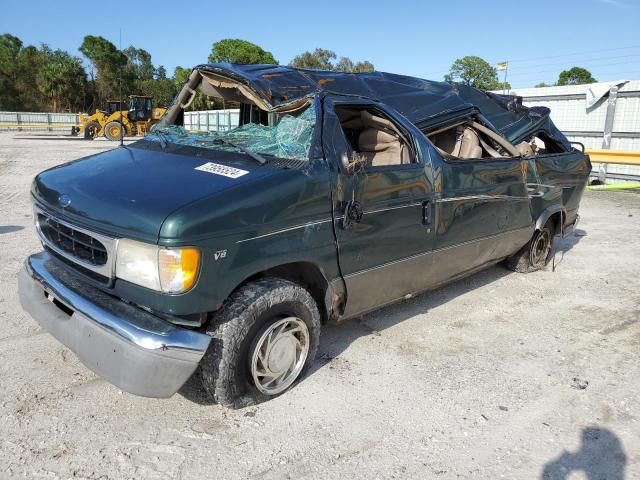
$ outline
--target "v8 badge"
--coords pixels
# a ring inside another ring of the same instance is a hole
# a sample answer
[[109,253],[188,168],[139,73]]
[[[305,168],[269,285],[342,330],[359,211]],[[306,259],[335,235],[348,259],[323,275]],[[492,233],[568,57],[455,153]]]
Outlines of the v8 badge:
[[225,250],[221,250],[217,251],[214,253],[214,257],[215,261],[219,261],[217,260],[226,258],[227,252],[226,248]]

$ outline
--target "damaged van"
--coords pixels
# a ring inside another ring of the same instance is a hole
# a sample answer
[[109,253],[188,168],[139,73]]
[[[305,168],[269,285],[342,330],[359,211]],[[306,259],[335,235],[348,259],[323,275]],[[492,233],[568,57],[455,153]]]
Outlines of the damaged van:
[[[172,397],[194,373],[217,403],[232,406],[267,399],[290,389],[314,361],[323,324],[348,319],[499,263],[520,273],[542,269],[551,259],[554,237],[569,235],[576,226],[580,201],[591,169],[590,159],[555,127],[546,108],[525,108],[518,97],[496,95],[463,86],[380,72],[350,74],[267,65],[199,65],[151,134],[135,143],[47,170],[36,177],[31,190],[36,228],[44,250],[27,258],[19,280],[21,304],[44,328],[75,353],[86,366],[124,391],[151,397]],[[197,93],[240,104],[240,127],[224,132],[201,132],[184,129],[184,113]]]

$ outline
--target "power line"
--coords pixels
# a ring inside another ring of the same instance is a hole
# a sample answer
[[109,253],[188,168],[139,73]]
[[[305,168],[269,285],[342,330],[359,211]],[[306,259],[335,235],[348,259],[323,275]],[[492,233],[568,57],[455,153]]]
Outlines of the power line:
[[535,68],[558,65],[561,66],[563,65],[566,66],[570,63],[591,64],[595,61],[606,60],[618,59],[623,58],[640,57],[640,53],[636,53],[638,54],[633,54],[617,56],[601,57],[596,57],[591,59],[577,60],[574,62],[569,62],[565,61],[545,64],[537,64],[529,66],[522,66],[510,67],[508,71],[519,70],[529,70]]
[[515,63],[524,62],[532,60],[541,60],[553,58],[558,58],[562,57],[580,55],[594,53],[599,53],[609,51],[623,50],[627,49],[640,48],[640,45],[632,46],[619,47],[604,49],[586,51],[580,52],[561,54],[550,56],[533,57],[522,59],[508,60],[509,63]]
[[[530,72],[517,72],[512,75],[516,77],[520,76],[529,76],[533,74],[546,73],[552,73],[554,72],[559,73],[557,68],[553,69],[547,70],[540,70],[534,69]],[[594,69],[609,66],[626,65],[629,63],[627,62],[613,62],[611,63],[596,65],[588,68]]]
[[[511,89],[514,90],[528,88],[534,88],[535,85],[539,83],[553,82],[553,80],[546,79],[538,77],[530,81],[526,81],[526,83],[518,83],[511,86]],[[609,74],[616,79],[633,79],[634,76],[640,75],[640,70],[633,70],[631,71],[627,70],[625,71],[616,71],[615,74]],[[551,84],[547,86],[555,86]]]
[[[570,59],[566,61],[549,63],[533,63],[530,65],[518,65],[511,68],[511,63],[519,63],[530,62],[536,60],[545,60],[557,58],[568,57],[598,53],[634,49],[640,49],[640,45],[637,46],[627,46],[611,48],[592,50],[546,56],[534,57],[511,60],[506,60],[509,65],[509,72],[516,71],[513,75],[514,77],[529,75],[532,70],[534,74],[543,73],[550,73],[557,72],[558,69],[540,71],[539,68],[544,67],[558,65],[559,67],[566,66],[570,63],[579,63],[588,68],[596,68],[619,65],[627,62],[619,62],[599,64],[595,64],[592,62],[605,61],[615,59],[640,57],[637,53],[613,56],[601,56],[579,59]],[[422,74],[425,78],[434,78],[438,77],[443,78],[450,70],[441,70],[439,71],[433,71]]]

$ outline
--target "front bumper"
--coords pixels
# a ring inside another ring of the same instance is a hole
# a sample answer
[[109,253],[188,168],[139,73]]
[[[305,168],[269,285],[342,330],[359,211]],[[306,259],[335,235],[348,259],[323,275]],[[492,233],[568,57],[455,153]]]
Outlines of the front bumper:
[[178,327],[151,314],[108,295],[101,291],[88,285],[60,265],[45,251],[28,258],[19,275],[19,295],[22,306],[42,327],[75,353],[86,366],[105,379],[125,391],[146,397],[167,398],[176,393],[196,369],[210,342],[210,337],[205,334]]

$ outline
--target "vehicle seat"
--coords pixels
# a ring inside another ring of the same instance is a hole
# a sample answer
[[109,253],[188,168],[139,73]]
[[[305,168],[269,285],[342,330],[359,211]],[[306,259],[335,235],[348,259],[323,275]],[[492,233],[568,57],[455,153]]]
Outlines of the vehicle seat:
[[445,133],[437,136],[434,140],[435,146],[455,157],[464,159],[473,158],[482,158],[483,153],[480,140],[476,131],[469,127],[462,125],[455,130],[455,136]]
[[361,156],[372,166],[395,165],[410,163],[409,153],[406,146],[397,131],[396,127],[387,119],[374,115],[363,109],[360,113],[360,119],[364,128],[360,133],[358,139],[358,145]]
[[525,157],[534,155],[534,151],[532,145],[525,141],[524,141],[515,146],[517,147],[516,148],[521,155],[521,156]]

